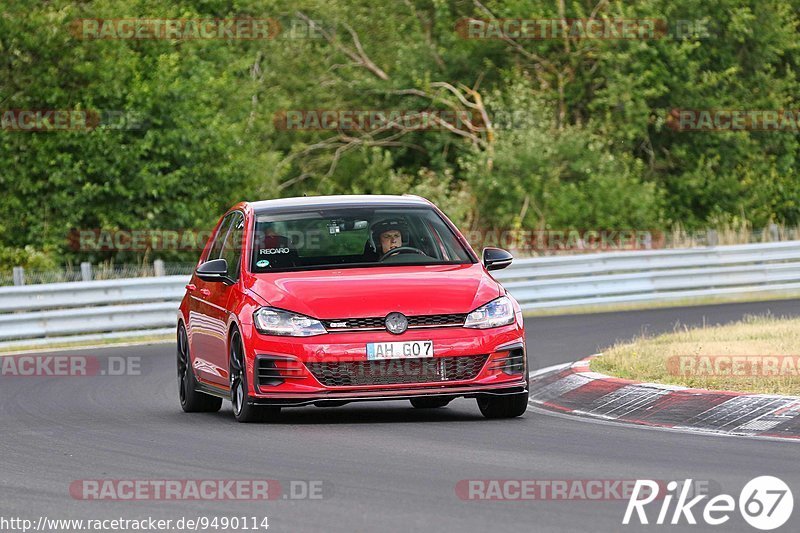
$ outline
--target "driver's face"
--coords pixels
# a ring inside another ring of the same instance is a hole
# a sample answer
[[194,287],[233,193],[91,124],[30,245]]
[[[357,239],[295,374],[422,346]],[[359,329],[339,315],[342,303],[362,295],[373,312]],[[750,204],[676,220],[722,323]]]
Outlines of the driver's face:
[[382,250],[384,254],[393,249],[402,246],[402,235],[400,231],[396,230],[389,230],[382,233],[380,237]]

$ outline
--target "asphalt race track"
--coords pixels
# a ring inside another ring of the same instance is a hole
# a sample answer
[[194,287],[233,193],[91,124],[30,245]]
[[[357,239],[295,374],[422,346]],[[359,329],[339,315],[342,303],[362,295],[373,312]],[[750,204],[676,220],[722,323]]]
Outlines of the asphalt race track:
[[[177,397],[174,346],[157,345],[62,352],[99,357],[141,357],[141,375],[78,377],[1,377],[0,382],[1,516],[33,519],[163,518],[170,519],[222,516],[269,516],[270,531],[456,531],[460,532],[617,531],[756,531],[736,513],[723,526],[661,526],[621,525],[627,501],[465,501],[454,490],[459,480],[504,479],[574,480],[701,479],[716,491],[738,496],[746,481],[761,475],[775,475],[787,482],[800,502],[800,466],[797,443],[685,434],[587,421],[531,410],[521,419],[491,422],[482,418],[473,400],[458,400],[443,410],[415,411],[405,402],[353,404],[338,408],[302,408],[285,411],[280,422],[263,425],[236,424],[226,401],[220,414],[182,414]],[[579,359],[611,343],[645,332],[671,331],[676,324],[725,323],[751,313],[800,316],[800,301],[790,301],[528,319],[530,362],[533,369]],[[323,499],[280,499],[273,501],[87,501],[71,497],[70,484],[81,479],[262,479],[323,481]],[[800,531],[800,513],[798,509],[781,531]]]

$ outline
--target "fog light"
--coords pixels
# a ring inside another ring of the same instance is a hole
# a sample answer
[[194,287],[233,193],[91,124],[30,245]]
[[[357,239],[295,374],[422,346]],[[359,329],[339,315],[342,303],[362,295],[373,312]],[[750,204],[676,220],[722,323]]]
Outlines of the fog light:
[[523,374],[525,370],[525,354],[523,348],[516,348],[507,352],[506,356],[499,359],[495,359],[490,369],[500,371],[504,373],[512,375]]

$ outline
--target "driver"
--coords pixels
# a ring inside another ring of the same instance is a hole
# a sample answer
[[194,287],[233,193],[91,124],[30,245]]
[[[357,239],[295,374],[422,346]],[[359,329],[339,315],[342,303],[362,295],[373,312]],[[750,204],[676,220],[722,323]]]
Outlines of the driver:
[[403,241],[408,237],[408,230],[404,221],[395,219],[387,219],[376,222],[371,228],[371,235],[378,257],[382,256],[392,250],[403,246]]
[[380,244],[383,255],[391,250],[402,246],[403,237],[401,231],[397,229],[388,229],[380,234]]

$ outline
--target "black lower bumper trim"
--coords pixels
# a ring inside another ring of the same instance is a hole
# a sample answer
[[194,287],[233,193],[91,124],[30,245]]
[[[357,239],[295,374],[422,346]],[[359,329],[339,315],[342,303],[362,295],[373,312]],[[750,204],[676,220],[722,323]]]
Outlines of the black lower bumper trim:
[[451,390],[410,392],[406,394],[381,396],[359,396],[357,392],[350,396],[338,394],[329,398],[323,395],[314,397],[292,398],[249,398],[248,404],[262,406],[297,407],[310,405],[325,406],[343,405],[347,403],[370,401],[388,401],[409,400],[414,398],[427,397],[476,398],[482,396],[501,396],[528,393],[528,388],[527,384],[514,387],[469,390],[455,392]]

